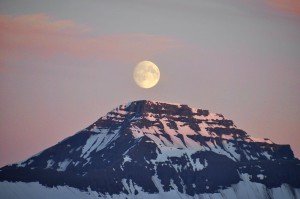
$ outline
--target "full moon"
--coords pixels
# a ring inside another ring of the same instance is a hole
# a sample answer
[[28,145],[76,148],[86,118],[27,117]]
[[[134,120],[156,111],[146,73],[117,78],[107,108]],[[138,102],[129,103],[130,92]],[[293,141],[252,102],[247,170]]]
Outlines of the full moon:
[[141,87],[142,88],[150,88],[156,85],[158,82],[160,78],[160,72],[158,67],[153,63],[149,61],[143,61],[139,63],[138,63],[135,68],[133,73],[133,77],[137,85]]

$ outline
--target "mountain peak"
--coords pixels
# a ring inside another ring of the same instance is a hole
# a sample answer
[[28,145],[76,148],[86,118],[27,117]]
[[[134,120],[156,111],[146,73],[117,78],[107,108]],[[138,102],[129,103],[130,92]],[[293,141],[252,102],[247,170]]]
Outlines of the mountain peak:
[[[144,128],[145,133],[149,133],[152,128],[152,133],[156,133],[162,131],[166,134],[184,134],[188,133],[197,134],[210,137],[210,136],[214,137],[219,136],[214,133],[210,134],[208,131],[212,128],[217,127],[235,128],[233,121],[226,119],[223,115],[219,114],[211,113],[207,110],[192,108],[187,105],[162,102],[145,100],[135,101],[121,105],[111,111],[87,128],[88,131],[101,132],[100,128],[105,130],[110,129],[116,129],[121,124],[122,128],[129,127],[131,132],[135,132],[135,128]],[[236,136],[240,136],[246,133],[242,131],[231,132]]]
[[[170,115],[191,116],[196,116],[194,115],[203,116],[208,116],[210,111],[206,110],[197,108],[193,108],[185,104],[173,103],[145,100],[136,100],[138,101],[133,101],[126,104],[121,105],[116,109],[114,109],[114,111],[121,110],[123,111],[134,112],[137,114],[149,113],[162,114]],[[215,114],[221,117],[224,117],[220,114]]]

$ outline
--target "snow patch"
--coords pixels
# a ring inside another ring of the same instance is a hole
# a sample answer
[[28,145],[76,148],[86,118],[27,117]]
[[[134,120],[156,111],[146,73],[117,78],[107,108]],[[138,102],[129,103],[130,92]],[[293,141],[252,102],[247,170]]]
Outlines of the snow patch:
[[257,177],[261,180],[262,180],[267,176],[265,176],[262,174],[258,174]]
[[90,156],[90,153],[96,150],[96,152],[97,152],[101,150],[118,137],[117,134],[120,129],[119,127],[118,129],[117,129],[113,131],[109,131],[109,129],[101,129],[101,133],[93,135],[91,135],[82,149],[82,153],[80,157],[82,157],[86,159]]
[[55,163],[55,161],[51,159],[49,160],[47,160],[47,165],[45,169],[47,169],[52,168],[52,167]]
[[58,165],[57,171],[65,171],[68,166],[71,162],[73,160],[67,159],[66,158],[63,162],[59,162]]
[[127,155],[124,157],[123,164],[123,166],[125,162],[131,162],[133,160]]

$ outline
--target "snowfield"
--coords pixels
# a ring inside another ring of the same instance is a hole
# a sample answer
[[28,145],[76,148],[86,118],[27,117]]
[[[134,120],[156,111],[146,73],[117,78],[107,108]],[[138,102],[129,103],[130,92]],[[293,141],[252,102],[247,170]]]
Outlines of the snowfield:
[[[174,190],[167,192],[160,192],[156,194],[149,194],[141,191],[136,195],[133,194],[129,195],[123,194],[115,195],[103,195],[91,190],[87,191],[81,191],[75,188],[64,186],[60,186],[51,188],[43,186],[37,182],[26,183],[22,182],[13,183],[7,182],[0,182],[0,198],[3,199],[104,199],[122,199],[126,198],[143,199],[300,199],[300,189],[296,189],[292,188],[288,185],[284,184],[282,186],[277,188],[268,189],[262,184],[242,181],[237,184],[229,188],[221,190],[217,193],[213,193],[201,194],[193,196],[188,196],[190,195],[180,193]],[[128,190],[132,186],[127,184]]]

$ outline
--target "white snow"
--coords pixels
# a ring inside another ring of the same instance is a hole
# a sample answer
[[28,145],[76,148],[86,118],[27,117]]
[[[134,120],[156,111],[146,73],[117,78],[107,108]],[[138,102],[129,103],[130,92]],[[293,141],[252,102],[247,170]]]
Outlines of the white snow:
[[196,150],[200,148],[202,148],[199,142],[195,141],[194,140],[189,138],[188,136],[184,135],[183,134],[184,141],[187,147],[191,149],[196,149]]
[[272,141],[266,138],[259,138],[251,136],[250,135],[246,141],[250,142],[249,141],[259,142],[263,143],[274,144]]
[[94,126],[90,131],[98,133],[102,132],[101,131],[97,126]]
[[236,161],[235,157],[230,153],[227,151],[223,150],[220,146],[215,143],[215,139],[213,142],[209,141],[205,143],[210,147],[208,148],[212,149],[210,150],[218,154],[224,155],[233,160],[234,161]]
[[[206,128],[210,126],[203,122],[199,124],[200,132],[196,132],[183,122],[175,122],[175,123],[179,130],[172,129],[166,124],[170,121],[166,118],[161,118],[160,121],[163,125],[163,131],[155,126],[147,128],[139,128],[136,126],[131,127],[132,134],[136,139],[141,137],[146,136],[152,140],[158,147],[162,153],[157,153],[158,155],[157,159],[151,161],[158,162],[162,162],[167,161],[169,157],[179,157],[184,154],[188,154],[189,156],[194,153],[201,151],[211,151],[218,154],[224,155],[230,158],[235,161],[240,161],[240,154],[237,153],[234,144],[230,140],[234,139],[232,135],[228,135],[223,141],[220,147],[214,140],[206,142],[208,147],[203,145],[187,136],[192,135],[196,135],[199,133],[202,135],[209,137],[214,137],[218,136],[214,133],[209,133]],[[162,135],[164,133],[168,134],[171,140],[171,142]],[[178,137],[179,133],[183,138],[183,140]]]
[[230,153],[235,159],[236,160],[240,160],[240,156],[237,152],[236,154],[236,149],[233,145],[233,143],[228,141],[229,140],[223,140],[222,143],[226,151]]
[[224,120],[225,118],[219,114],[211,113],[209,113],[208,116],[202,116],[204,115],[198,116],[200,115],[195,115],[194,118],[200,120],[212,121],[215,120]]
[[67,159],[66,159],[63,161],[58,163],[58,166],[57,171],[65,171],[68,166],[71,162],[73,160]]
[[177,132],[180,134],[185,135],[196,135],[195,131],[189,127],[189,125],[183,123],[183,122],[178,121],[174,122],[176,123],[178,128]]
[[53,164],[54,166],[55,161],[51,159],[49,160],[47,160],[47,164],[46,169],[52,168]]
[[21,162],[17,164],[17,167],[25,167],[27,164],[25,162]]
[[263,154],[261,155],[263,155],[268,159],[270,160],[272,156],[267,152],[265,151],[261,153]]
[[[131,125],[130,129],[135,139],[136,139],[146,136],[152,140],[161,150],[168,153],[165,155],[159,155],[157,161],[163,161],[176,154],[191,153],[191,150],[195,152],[200,151],[211,151],[218,154],[224,155],[235,161],[240,161],[241,155],[237,151],[232,141],[230,140],[236,140],[233,134],[223,134],[219,135],[212,129],[217,128],[228,128],[218,123],[221,120],[227,120],[222,114],[211,113],[207,116],[197,115],[198,109],[192,109],[193,116],[197,121],[200,131],[196,131],[192,129],[184,122],[179,120],[179,116],[173,115],[170,117],[164,114],[148,113],[142,116],[131,118]],[[81,157],[87,159],[92,151],[98,151],[107,146],[110,142],[116,138],[113,133],[104,132],[110,130],[100,129],[95,126],[92,130],[99,133],[90,137],[87,141],[86,145],[83,148]],[[188,136],[193,135],[199,135],[199,134],[205,137],[216,138],[220,138],[223,140],[220,146],[213,139],[207,142],[208,147],[199,143]],[[157,126],[147,127],[141,127],[139,122],[141,118],[143,118],[153,122],[158,121],[163,125],[163,129],[161,129]],[[123,109],[129,105],[122,105],[108,114],[115,118],[120,116],[124,117],[124,115],[129,113]],[[249,136],[244,139],[248,142],[258,142],[273,143],[267,139],[256,138]],[[250,152],[243,151],[243,152],[248,160],[259,158],[256,155],[250,154]],[[160,105],[164,106],[165,103],[162,103],[153,101],[149,101],[150,105]],[[168,124],[173,121],[178,130],[169,127]],[[272,158],[270,154],[264,151],[263,156],[269,159]],[[166,139],[162,134],[167,133],[171,140]],[[184,136],[182,141],[178,135]],[[229,128],[235,128],[235,125],[231,125]],[[245,138],[239,138],[240,142]],[[174,104],[179,107],[180,107],[180,104]],[[178,151],[174,148],[180,149]]]
[[[92,191],[88,192],[84,192],[79,190],[78,189],[66,186],[61,186],[50,188],[43,186],[37,182],[26,183],[22,182],[13,183],[7,182],[0,182],[0,198],[3,199],[58,199],[74,199],[76,198],[85,199],[100,198],[96,192]],[[91,197],[94,196],[96,197]]]
[[258,174],[257,177],[261,180],[262,180],[267,176],[265,176],[262,174]]
[[80,151],[78,150],[82,149],[82,146],[79,146],[78,149],[77,147],[75,151]]
[[86,159],[90,156],[90,153],[96,150],[96,152],[101,150],[114,140],[117,139],[118,135],[117,134],[120,129],[119,127],[118,129],[117,129],[113,131],[109,131],[109,129],[101,129],[101,133],[95,134],[90,136],[85,145],[83,146],[82,151],[81,157],[82,157]]
[[203,122],[202,122],[198,125],[200,129],[200,134],[203,136],[207,137],[211,137],[211,134],[207,131],[206,127],[207,129],[208,127],[207,123]]
[[[271,189],[270,191],[271,193],[274,197],[274,199],[278,199],[293,198],[298,198],[296,199],[300,198],[300,189],[292,189],[289,185],[285,184],[282,184],[281,187]],[[293,191],[295,192],[295,196],[294,197]]]
[[[263,185],[259,183],[247,182],[242,181],[226,189],[221,189],[216,193],[209,193],[199,194],[192,196],[178,192],[176,185],[171,180],[171,186],[175,189],[168,192],[161,192],[154,194],[150,194],[143,191],[140,187],[136,185],[130,180],[123,179],[122,182],[124,187],[129,193],[128,195],[123,193],[116,195],[100,194],[88,188],[88,191],[81,191],[75,188],[66,186],[51,187],[51,188],[43,186],[37,182],[26,183],[22,182],[11,183],[9,182],[0,182],[0,198],[7,199],[22,199],[26,198],[35,199],[76,199],[102,199],[100,198],[115,199],[133,198],[138,199],[163,199],[167,198],[178,199],[199,199],[197,198],[206,199],[300,199],[300,189],[293,188],[286,184],[284,184],[276,188],[268,189]],[[154,179],[156,186],[161,190],[160,179]],[[138,190],[138,194],[134,195],[134,190]]]
[[161,181],[158,177],[156,173],[153,177],[152,175],[152,180],[157,189],[158,189],[159,193],[160,193],[164,192],[163,187],[162,183],[161,185]]
[[144,118],[148,120],[151,121],[156,121],[156,116],[153,114],[147,114],[149,115]]
[[247,173],[242,173],[241,172],[240,177],[242,180],[247,182],[251,180],[252,176]]
[[124,157],[123,166],[125,162],[131,162],[133,160],[127,155]]

